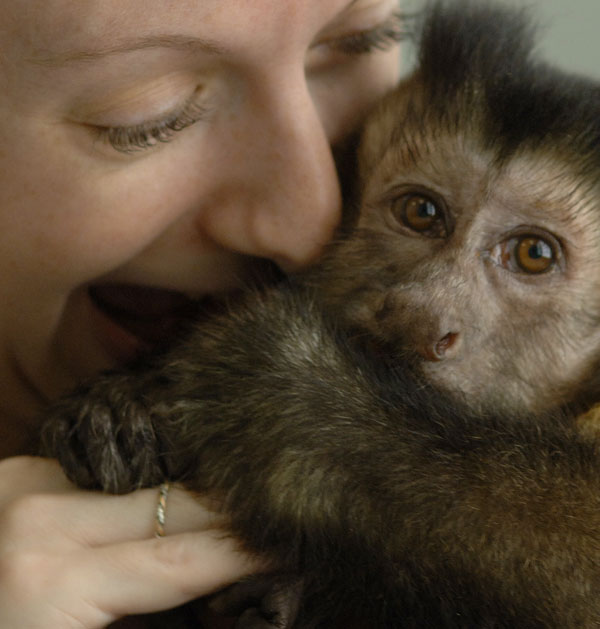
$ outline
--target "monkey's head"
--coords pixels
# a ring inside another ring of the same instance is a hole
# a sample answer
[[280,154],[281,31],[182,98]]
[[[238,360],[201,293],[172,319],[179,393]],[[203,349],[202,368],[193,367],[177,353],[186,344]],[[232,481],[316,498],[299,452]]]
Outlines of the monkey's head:
[[431,10],[421,32],[419,65],[414,73],[382,103],[366,124],[359,153],[361,187],[360,210],[347,238],[334,248],[323,266],[322,291],[329,307],[347,325],[382,344],[395,358],[413,361],[426,380],[449,391],[466,394],[470,404],[510,410],[541,410],[581,394],[580,383],[595,395],[600,351],[600,87],[592,82],[564,74],[532,59],[531,25],[519,11],[487,7],[481,2],[454,3],[450,7],[439,3]]

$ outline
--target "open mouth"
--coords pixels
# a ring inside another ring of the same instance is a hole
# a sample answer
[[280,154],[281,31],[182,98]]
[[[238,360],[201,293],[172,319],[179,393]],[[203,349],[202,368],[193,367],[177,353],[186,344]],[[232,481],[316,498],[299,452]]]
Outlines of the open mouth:
[[94,310],[97,314],[95,326],[101,346],[118,364],[127,364],[152,351],[164,351],[183,338],[194,323],[203,321],[231,308],[243,295],[248,288],[270,285],[283,279],[283,273],[270,261],[256,261],[242,284],[234,291],[193,296],[180,291],[143,285],[120,283],[97,284],[88,287],[88,294]]
[[95,307],[120,329],[125,331],[137,340],[136,354],[165,349],[184,334],[192,322],[201,314],[214,309],[212,305],[216,300],[210,296],[194,299],[183,293],[177,291],[144,286],[124,284],[95,285],[88,289],[90,298]]

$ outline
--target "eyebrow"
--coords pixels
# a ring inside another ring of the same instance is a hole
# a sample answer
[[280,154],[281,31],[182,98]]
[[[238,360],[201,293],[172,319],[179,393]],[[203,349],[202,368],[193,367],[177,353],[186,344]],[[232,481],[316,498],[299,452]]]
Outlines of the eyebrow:
[[102,58],[134,51],[156,48],[164,48],[186,52],[202,52],[214,55],[223,54],[224,49],[211,41],[193,37],[178,35],[153,35],[120,42],[114,45],[100,49],[67,51],[58,53],[41,52],[29,57],[29,61],[36,64],[47,66],[58,66],[72,64],[92,62]]

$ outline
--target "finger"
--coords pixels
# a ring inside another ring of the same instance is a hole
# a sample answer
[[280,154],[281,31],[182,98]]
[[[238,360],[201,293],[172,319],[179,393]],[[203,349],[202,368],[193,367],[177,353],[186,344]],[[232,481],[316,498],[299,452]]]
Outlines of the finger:
[[[60,494],[45,493],[29,494],[15,498],[6,504],[0,513],[0,529],[5,537],[12,539],[13,548],[19,539],[26,543],[36,538],[39,547],[43,547],[46,540],[51,540],[54,546],[59,543],[66,551],[82,546],[99,546],[154,537],[156,528],[156,515],[158,504],[158,489],[149,489],[118,496],[86,491],[72,491]],[[167,498],[165,530],[167,535],[227,527],[227,517],[205,508],[204,503],[212,503],[200,499],[177,487],[172,487]]]
[[[155,535],[158,504],[158,489],[145,489],[121,496],[111,496],[97,493],[78,495],[77,500],[72,496],[65,496],[63,511],[72,525],[76,527],[75,533],[80,541],[92,546],[105,545],[130,540],[149,538]],[[205,504],[215,504],[193,495],[181,488],[174,486],[169,491],[166,503],[164,531],[166,535],[170,536],[182,533],[218,528],[226,528],[228,520],[225,516],[207,508]]]
[[56,460],[39,457],[20,456],[0,460],[0,500],[5,501],[17,496],[30,493],[63,492],[75,491],[75,487],[65,476]]
[[212,531],[198,534],[188,533],[166,538],[145,540],[71,552],[39,553],[7,553],[0,568],[3,577],[0,592],[0,627],[22,627],[23,610],[26,610],[27,627],[85,627],[89,629],[104,627],[121,616],[148,613],[171,608],[197,597],[204,595],[261,568],[261,563],[241,553],[232,539]]
[[206,531],[200,534],[187,533],[174,536],[115,545],[93,550],[97,558],[96,568],[85,587],[89,590],[88,600],[97,600],[99,609],[116,618],[126,614],[148,613],[173,607],[195,598],[212,593],[244,577],[266,569],[265,561],[241,553],[238,542],[216,531]]

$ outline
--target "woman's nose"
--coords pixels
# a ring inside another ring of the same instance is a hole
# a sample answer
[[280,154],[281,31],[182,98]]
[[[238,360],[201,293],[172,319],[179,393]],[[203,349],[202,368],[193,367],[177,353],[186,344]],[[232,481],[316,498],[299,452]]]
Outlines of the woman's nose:
[[272,259],[285,270],[292,270],[310,263],[316,258],[330,238],[339,220],[341,208],[341,192],[329,142],[309,93],[302,78],[303,87],[291,90],[282,96],[282,90],[273,90],[273,94],[254,98],[252,105],[236,123],[227,152],[230,156],[229,182],[224,182],[211,207],[202,215],[202,228],[206,235],[222,246],[245,254]]

